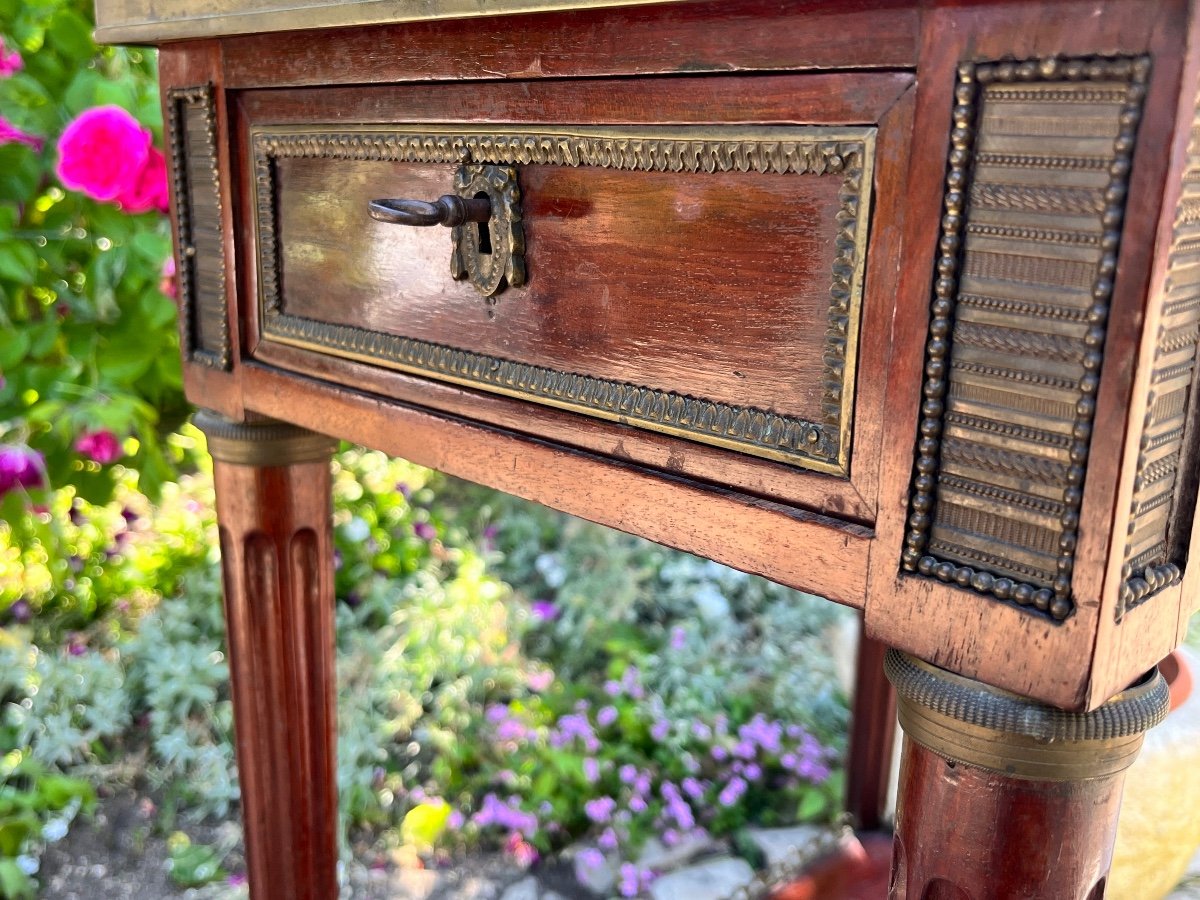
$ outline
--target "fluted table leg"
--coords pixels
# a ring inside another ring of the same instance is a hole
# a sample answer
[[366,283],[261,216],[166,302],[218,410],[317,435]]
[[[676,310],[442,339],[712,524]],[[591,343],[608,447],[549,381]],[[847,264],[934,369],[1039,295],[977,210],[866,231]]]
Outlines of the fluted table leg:
[[1067,713],[944,671],[891,650],[885,665],[898,694],[900,723],[905,733],[898,803],[890,897],[894,900],[1098,900],[1103,897],[1114,844],[1124,773],[1140,749],[1144,731],[1166,715],[1168,687],[1156,671],[1091,713]]
[[334,642],[330,459],[335,441],[281,422],[236,423],[203,410],[196,418],[213,457],[240,782],[251,895],[255,900],[330,900],[337,895]]

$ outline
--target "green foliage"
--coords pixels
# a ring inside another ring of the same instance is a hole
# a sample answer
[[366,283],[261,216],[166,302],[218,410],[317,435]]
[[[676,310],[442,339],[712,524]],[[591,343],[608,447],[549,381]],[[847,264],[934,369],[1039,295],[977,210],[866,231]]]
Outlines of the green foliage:
[[[6,521],[0,517],[0,622],[11,616],[15,604],[25,603],[36,642],[44,643],[71,631],[86,632],[110,610],[123,614],[104,623],[110,630],[172,590],[176,581],[211,554],[212,494],[210,481],[191,477],[164,485],[154,509],[138,488],[137,473],[121,468],[112,473],[117,477],[114,501],[97,506],[79,498],[71,486],[48,493],[44,511],[23,511]],[[191,437],[175,436],[169,442],[181,452],[195,444]]]
[[94,758],[121,736],[130,719],[127,696],[124,687],[124,673],[118,660],[108,653],[83,652],[76,655],[68,649],[46,651],[31,645],[19,646],[0,654],[0,671],[5,673],[5,682],[0,689],[9,699],[3,710],[3,724],[11,730],[15,746],[29,748],[30,756],[43,764],[66,767]]
[[167,845],[169,855],[168,864],[170,877],[175,883],[185,887],[195,887],[223,878],[227,874],[223,868],[223,863],[231,848],[227,846],[214,846],[193,842],[187,834],[181,831],[177,831],[168,836]]
[[162,141],[154,54],[140,49],[97,48],[91,40],[91,0],[0,0],[0,34],[23,55],[24,69],[0,80],[0,117],[45,141],[40,150],[13,141],[0,147],[0,442],[27,444],[44,454],[50,486],[72,485],[78,497],[93,502],[106,502],[114,488],[115,467],[94,462],[73,448],[82,433],[107,429],[122,441],[123,463],[138,470],[140,489],[153,499],[175,468],[162,440],[185,416],[173,302],[161,292],[162,267],[170,252],[169,228],[160,214],[127,215],[116,207],[61,188],[54,174],[56,140],[67,123],[85,109],[106,103],[122,106]]
[[196,818],[228,815],[238,798],[232,736],[232,709],[228,694],[228,667],[224,654],[224,627],[221,615],[220,583],[215,565],[210,564],[183,577],[176,596],[163,601],[140,621],[137,633],[121,646],[128,671],[130,703],[146,724],[154,766],[147,772],[153,784],[163,787],[168,809],[183,808]]
[[[0,758],[0,897],[16,900],[35,897],[36,885],[33,879],[38,867],[38,854],[43,846],[64,836],[70,823],[80,810],[90,810],[95,801],[94,791],[86,781],[57,774],[15,748]],[[7,743],[13,738],[10,732],[0,725],[0,741]]]

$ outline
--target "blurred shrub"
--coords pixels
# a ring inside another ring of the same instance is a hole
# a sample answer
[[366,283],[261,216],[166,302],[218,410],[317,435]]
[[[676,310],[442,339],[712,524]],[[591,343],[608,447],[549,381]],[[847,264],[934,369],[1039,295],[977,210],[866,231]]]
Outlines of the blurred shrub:
[[162,124],[152,52],[93,45],[90,0],[0,0],[0,279],[0,495],[0,518],[13,522],[28,504],[24,494],[42,487],[72,485],[80,499],[102,503],[113,494],[117,461],[137,471],[140,490],[153,498],[175,469],[161,439],[185,417],[171,280],[163,281],[171,244],[165,216],[166,174],[160,151]]

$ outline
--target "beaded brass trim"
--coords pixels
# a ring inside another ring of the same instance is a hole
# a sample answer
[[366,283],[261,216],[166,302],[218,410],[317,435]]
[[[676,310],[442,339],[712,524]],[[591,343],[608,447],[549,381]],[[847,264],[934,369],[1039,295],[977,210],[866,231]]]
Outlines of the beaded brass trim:
[[[452,129],[416,125],[404,130],[258,127],[251,137],[256,186],[261,331],[267,339],[614,420],[786,462],[818,471],[847,475],[863,274],[869,219],[875,134],[873,127],[686,128],[636,129],[618,133],[601,129],[519,131]],[[410,338],[307,319],[286,313],[280,287],[276,160],[294,157],[406,162],[587,166],[638,171],[723,172],[833,176],[841,179],[827,331],[823,349],[824,372],[820,422],[680,394],[512,361]]]
[[926,376],[902,570],[961,585],[1062,621],[1072,613],[1071,582],[1087,458],[1131,160],[1149,68],[1148,57],[961,63],[958,73],[940,247],[926,355]]
[[192,422],[205,434],[209,453],[214,459],[226,463],[267,467],[291,465],[309,462],[328,461],[337,447],[337,440],[281,421],[240,422],[228,419],[210,410],[199,409]]
[[1048,780],[1099,777],[1115,774],[1128,767],[1137,755],[1145,731],[1162,721],[1169,708],[1169,692],[1165,681],[1156,669],[1094,711],[1081,713],[1054,708],[955,674],[891,649],[885,656],[885,672],[897,691],[899,719],[908,737],[949,760],[990,769],[1010,776]]
[[225,291],[225,265],[216,141],[216,128],[212,84],[199,86],[169,89],[168,94],[168,132],[172,148],[171,159],[172,181],[178,218],[179,254],[178,266],[181,340],[185,359],[226,371],[231,365],[228,319]]

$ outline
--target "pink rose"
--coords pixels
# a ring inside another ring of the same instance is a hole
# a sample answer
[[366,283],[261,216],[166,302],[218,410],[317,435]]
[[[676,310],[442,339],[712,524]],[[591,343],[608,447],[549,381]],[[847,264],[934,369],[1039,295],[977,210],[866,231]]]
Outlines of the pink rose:
[[8,77],[19,71],[23,68],[23,61],[19,52],[15,50],[7,53],[4,38],[0,36],[0,78]]
[[107,430],[101,430],[93,432],[86,432],[77,439],[74,446],[76,451],[88,457],[98,463],[105,464],[113,462],[121,457],[123,453],[118,440],[112,432]]
[[22,445],[0,444],[0,497],[17,488],[30,488],[39,487],[45,484],[45,461],[40,453]]
[[176,278],[177,269],[174,255],[170,255],[164,261],[161,269],[159,289],[163,294],[172,299],[178,299],[178,294]]
[[0,145],[11,143],[23,143],[36,150],[40,150],[44,143],[43,139],[27,133],[18,128],[0,116]]
[[157,148],[151,147],[145,163],[134,182],[115,198],[118,205],[127,212],[136,214],[156,210],[166,213],[169,208],[169,199],[165,158]]
[[116,106],[101,106],[84,111],[66,127],[58,141],[59,160],[56,171],[62,184],[69,189],[79,191],[97,200],[110,201],[135,191],[150,156],[152,135],[125,110]]

